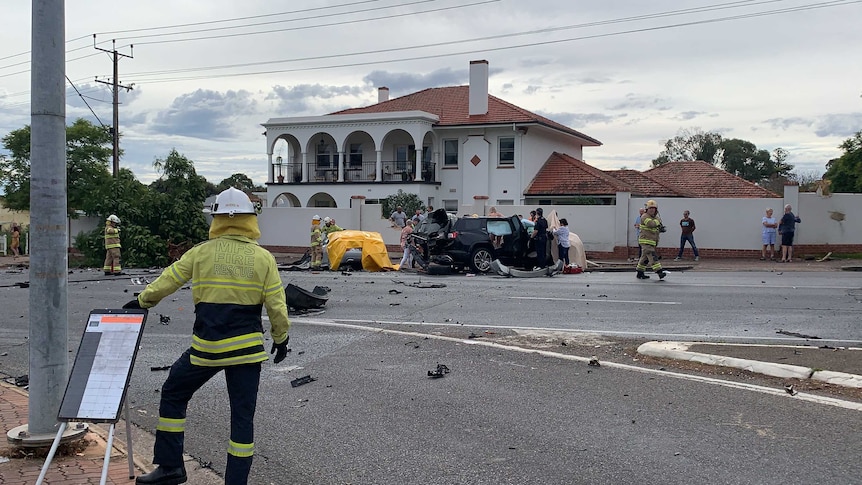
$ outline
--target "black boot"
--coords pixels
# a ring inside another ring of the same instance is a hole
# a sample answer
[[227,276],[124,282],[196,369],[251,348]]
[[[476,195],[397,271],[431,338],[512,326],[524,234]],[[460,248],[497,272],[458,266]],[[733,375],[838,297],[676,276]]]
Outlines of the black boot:
[[177,485],[187,482],[186,469],[182,466],[173,468],[159,465],[154,471],[136,478],[135,485]]
[[646,276],[643,270],[638,270],[637,273],[637,278],[640,279],[648,279],[650,278],[647,274]]
[[666,277],[667,273],[663,270],[660,270],[656,272],[661,280],[662,280]]

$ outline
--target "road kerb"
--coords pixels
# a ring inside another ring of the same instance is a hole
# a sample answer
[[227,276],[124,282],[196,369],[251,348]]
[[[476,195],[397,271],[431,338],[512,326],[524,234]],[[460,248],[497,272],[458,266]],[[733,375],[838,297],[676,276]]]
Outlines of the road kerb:
[[812,379],[837,385],[849,387],[862,388],[862,376],[846,373],[823,370],[816,370],[802,366],[767,362],[688,351],[689,346],[697,344],[692,342],[652,341],[641,345],[637,348],[638,353],[655,357],[689,361],[712,365],[731,367],[780,378]]

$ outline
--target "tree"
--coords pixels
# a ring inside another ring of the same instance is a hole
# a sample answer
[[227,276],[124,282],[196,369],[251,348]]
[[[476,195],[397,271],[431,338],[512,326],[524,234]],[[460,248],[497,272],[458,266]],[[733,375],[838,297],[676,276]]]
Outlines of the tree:
[[840,157],[829,161],[826,166],[827,170],[824,176],[824,178],[831,182],[830,189],[833,192],[841,192],[858,193],[862,192],[862,131],[859,131],[852,137],[846,140],[838,147],[845,151]]
[[391,213],[395,211],[396,207],[401,206],[405,213],[410,217],[414,214],[416,209],[424,209],[424,205],[418,195],[411,193],[405,193],[402,189],[398,189],[397,193],[390,196],[383,200],[382,209],[382,214],[384,218],[388,218]]
[[253,192],[256,188],[252,180],[244,174],[236,173],[221,181],[216,187],[216,193],[219,193],[231,187],[233,187],[248,193]]
[[652,166],[655,167],[668,162],[701,160],[716,165],[721,159],[720,145],[723,137],[718,133],[704,132],[698,128],[688,130],[681,129],[675,137],[665,142],[665,148],[656,159],[652,160]]
[[[111,136],[108,132],[84,119],[78,119],[66,129],[67,200],[70,213],[82,208],[95,190],[110,182],[111,176],[108,168],[112,154]],[[6,134],[2,140],[4,148],[9,151],[11,157],[0,157],[0,182],[6,194],[5,204],[7,208],[15,210],[30,210],[30,125]]]
[[192,161],[173,149],[165,159],[158,159],[153,163],[154,168],[162,173],[162,177],[152,183],[150,188],[160,195],[153,197],[154,212],[159,218],[155,234],[167,235],[169,242],[176,244],[189,242],[195,244],[208,238],[208,224],[202,211],[204,202],[208,194],[208,183],[204,177],[197,175]]

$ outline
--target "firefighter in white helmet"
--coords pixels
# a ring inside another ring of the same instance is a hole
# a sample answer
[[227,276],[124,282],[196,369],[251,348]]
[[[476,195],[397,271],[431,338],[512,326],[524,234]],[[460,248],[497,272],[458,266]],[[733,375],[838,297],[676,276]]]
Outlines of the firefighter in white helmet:
[[225,484],[246,484],[254,455],[254,437],[253,420],[257,399],[262,362],[269,359],[265,348],[261,311],[265,306],[271,327],[272,346],[270,352],[275,354],[274,363],[280,363],[287,356],[289,323],[285,295],[274,256],[256,243],[260,236],[256,208],[242,191],[230,187],[218,195],[211,211],[213,218],[209,231],[209,240],[195,246],[169,267],[135,299],[126,304],[123,308],[150,308],[191,281],[195,310],[192,344],[173,365],[162,388],[153,462],[159,465],[152,473],[137,477],[136,484],[144,485],[185,483],[187,478],[183,462],[183,448],[187,406],[194,393],[219,372],[224,371],[231,410]]
[[663,230],[663,225],[658,213],[658,208],[655,200],[648,200],[645,205],[646,211],[641,218],[640,231],[638,238],[638,242],[641,248],[642,253],[636,267],[638,279],[650,279],[644,272],[647,268],[647,262],[658,275],[660,279],[664,279],[666,275],[657,257],[656,248],[659,241],[659,235]]
[[310,263],[311,269],[320,269],[322,262],[323,229],[321,226],[321,218],[318,214],[313,216],[310,234],[311,261]]
[[323,218],[323,222],[324,224],[322,230],[325,236],[329,236],[333,232],[344,230],[335,223],[335,219],[328,216]]
[[104,243],[106,251],[105,261],[103,267],[105,275],[123,275],[120,261],[121,255],[120,230],[120,220],[118,216],[112,214],[106,218],[106,224],[104,230]]

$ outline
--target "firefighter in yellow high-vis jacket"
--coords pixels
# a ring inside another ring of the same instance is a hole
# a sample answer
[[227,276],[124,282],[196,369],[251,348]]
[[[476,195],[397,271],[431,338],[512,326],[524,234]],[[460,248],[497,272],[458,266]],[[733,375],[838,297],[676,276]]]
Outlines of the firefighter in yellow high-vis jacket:
[[192,344],[173,365],[162,388],[153,462],[159,465],[153,472],[137,478],[136,484],[179,484],[187,481],[183,460],[183,446],[187,406],[194,393],[220,371],[224,371],[231,411],[225,484],[247,484],[254,453],[253,419],[256,405],[262,362],[269,358],[265,350],[261,310],[265,307],[271,324],[272,346],[270,353],[275,353],[274,363],[280,363],[287,355],[289,322],[284,291],[274,257],[255,242],[261,236],[254,206],[244,192],[231,187],[218,195],[211,211],[213,217],[208,240],[195,246],[169,267],[135,299],[126,304],[126,308],[149,308],[191,281],[195,312]]
[[106,252],[106,256],[103,268],[105,275],[118,275],[122,274],[120,258],[121,254],[120,231],[120,218],[113,214],[107,218],[104,233],[104,240]]

